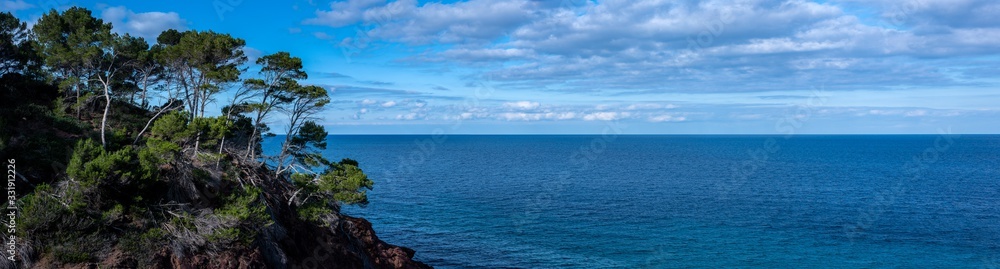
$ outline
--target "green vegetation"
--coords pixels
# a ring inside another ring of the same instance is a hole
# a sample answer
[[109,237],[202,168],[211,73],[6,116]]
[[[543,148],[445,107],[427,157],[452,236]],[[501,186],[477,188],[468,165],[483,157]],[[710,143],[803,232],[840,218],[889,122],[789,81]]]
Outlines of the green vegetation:
[[292,180],[299,190],[292,198],[292,202],[300,205],[298,212],[301,218],[317,221],[321,219],[323,214],[327,214],[331,201],[337,201],[347,204],[367,205],[368,201],[364,189],[371,189],[373,183],[357,166],[357,162],[350,159],[344,159],[340,162],[331,164],[322,174],[316,175],[304,173],[297,173],[292,175]]
[[[21,216],[16,236],[23,238],[22,267],[47,257],[60,263],[93,263],[117,249],[131,254],[141,264],[168,247],[171,253],[212,252],[240,246],[249,247],[260,241],[262,233],[281,219],[277,212],[290,212],[298,222],[322,226],[344,205],[365,205],[373,183],[352,159],[330,162],[319,153],[326,148],[327,131],[315,118],[331,101],[325,88],[298,83],[308,77],[300,59],[282,51],[255,60],[260,70],[250,78],[243,39],[210,31],[165,31],[151,44],[141,38],[113,33],[111,24],[98,19],[87,9],[73,7],[62,11],[50,10],[30,29],[10,13],[0,14],[0,155],[17,157]],[[287,134],[277,155],[267,156],[261,153],[262,138],[272,135],[268,122],[280,122]],[[209,108],[212,103],[227,104],[216,117]],[[218,96],[232,96],[232,100],[218,100]]]
[[250,187],[242,191],[234,193],[225,199],[225,205],[214,213],[218,215],[233,218],[240,224],[242,229],[232,228],[227,228],[216,232],[209,236],[209,240],[214,241],[239,242],[249,245],[251,241],[255,238],[260,228],[270,225],[272,222],[266,206],[260,196],[262,192],[259,188]]

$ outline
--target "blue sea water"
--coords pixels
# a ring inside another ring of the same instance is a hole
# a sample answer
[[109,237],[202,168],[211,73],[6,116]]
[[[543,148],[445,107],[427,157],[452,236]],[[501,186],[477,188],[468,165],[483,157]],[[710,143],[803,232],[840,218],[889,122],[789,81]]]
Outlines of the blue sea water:
[[1000,136],[946,135],[886,136],[482,136],[471,135],[421,136],[330,136],[327,158],[354,158],[375,182],[368,207],[345,207],[344,212],[369,219],[382,240],[417,250],[416,259],[439,268],[769,268],[1000,268]]

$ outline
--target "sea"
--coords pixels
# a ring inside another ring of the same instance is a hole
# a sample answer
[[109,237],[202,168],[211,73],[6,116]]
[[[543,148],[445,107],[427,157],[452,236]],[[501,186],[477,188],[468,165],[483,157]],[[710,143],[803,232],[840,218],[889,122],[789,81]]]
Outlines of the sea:
[[[331,135],[324,156],[334,160],[353,158],[375,183],[366,206],[344,206],[343,213],[369,219],[381,240],[416,250],[415,259],[438,268],[1000,268],[1000,135],[804,135],[786,136],[736,135],[441,135]],[[264,147],[277,147],[271,140]]]

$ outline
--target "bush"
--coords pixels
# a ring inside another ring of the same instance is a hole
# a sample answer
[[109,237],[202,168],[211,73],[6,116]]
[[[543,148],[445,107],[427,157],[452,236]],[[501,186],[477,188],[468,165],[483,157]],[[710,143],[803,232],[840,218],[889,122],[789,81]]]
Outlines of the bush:
[[245,245],[252,243],[253,237],[251,236],[247,236],[247,234],[242,232],[239,228],[231,227],[227,228],[223,228],[215,230],[205,238],[210,244],[226,244],[234,242],[239,242]]
[[91,164],[91,161],[105,154],[102,146],[89,139],[78,141],[72,155],[66,171],[71,178],[84,182],[91,183],[96,183],[89,181],[94,181],[105,176],[109,167],[100,168],[94,166],[103,163]]
[[133,162],[136,156],[136,151],[129,146],[114,152],[108,152],[103,149],[101,145],[90,139],[79,141],[73,152],[66,172],[70,177],[79,181],[86,187],[92,187],[103,182],[115,180],[126,182],[135,179],[149,179],[144,177],[152,176],[150,172],[137,169]]
[[158,119],[154,123],[150,130],[150,136],[161,140],[173,142],[179,144],[183,144],[178,142],[188,139],[193,133],[188,128],[188,124],[189,114],[185,112],[172,111],[163,115]]
[[299,203],[297,210],[298,215],[304,219],[311,221],[320,221],[323,215],[338,211],[336,203],[353,204],[364,206],[368,203],[366,189],[370,190],[374,184],[361,169],[357,167],[357,162],[350,159],[344,159],[338,163],[331,164],[325,172],[317,176],[301,173],[292,174],[291,179],[294,185],[301,189],[297,199]]
[[147,169],[156,170],[152,168],[158,167],[161,164],[173,163],[177,158],[181,147],[175,143],[155,138],[151,138],[147,140],[146,147],[139,150],[140,164]]
[[203,118],[196,118],[189,126],[191,133],[199,134],[200,144],[200,148],[213,148],[217,147],[220,140],[228,135],[232,126],[232,122],[222,115],[217,117]]
[[84,251],[80,250],[73,244],[69,244],[56,247],[52,249],[53,254],[58,261],[65,263],[81,263],[88,262],[92,260],[92,256],[88,253]]
[[58,232],[48,241],[50,253],[59,261],[65,263],[76,263],[93,262],[96,257],[94,254],[106,252],[110,238],[100,233],[86,233],[78,231],[70,231],[68,232]]
[[324,219],[322,218],[334,212],[331,207],[326,204],[319,202],[311,202],[302,205],[297,208],[296,211],[299,217],[307,221],[316,222],[320,222]]
[[260,197],[262,192],[259,188],[253,187],[247,187],[242,191],[236,191],[228,196],[225,200],[225,205],[221,208],[215,211],[217,214],[231,216],[242,222],[248,222],[256,224],[265,225],[270,224],[270,216],[267,211],[267,206]]
[[130,232],[120,238],[119,237],[118,245],[123,251],[134,254],[138,262],[142,264],[152,258],[156,252],[163,246],[166,241],[166,234],[161,228],[151,228],[142,233]]
[[253,187],[248,187],[241,191],[235,191],[224,199],[225,204],[219,209],[215,210],[215,214],[225,217],[230,217],[235,219],[239,223],[239,227],[233,227],[234,230],[221,229],[214,232],[208,239],[230,239],[235,241],[239,241],[249,244],[256,237],[258,229],[273,224],[266,204],[261,197],[262,192],[259,188]]
[[361,169],[356,166],[357,162],[349,159],[344,159],[339,163],[332,165],[324,174],[320,176],[317,184],[319,191],[324,192],[330,195],[337,201],[347,204],[355,204],[366,205],[368,201],[365,189],[369,190],[373,187],[373,183]]
[[121,221],[124,216],[124,207],[120,204],[115,204],[112,208],[108,210],[103,212],[102,215],[103,222],[110,224],[116,222]]
[[106,151],[98,144],[89,138],[78,142],[66,170],[67,175],[76,181],[77,186],[65,188],[66,196],[71,211],[76,212],[89,206],[95,209],[110,209],[105,206],[113,206],[119,203],[133,203],[142,201],[142,195],[150,194],[157,185],[160,159],[147,148],[138,151],[129,146],[113,152]]
[[48,196],[52,189],[49,185],[43,184],[36,187],[33,193],[27,194],[19,200],[19,208],[21,209],[19,223],[25,229],[17,229],[18,235],[25,238],[25,235],[34,233],[34,231],[41,231],[55,229],[56,222],[62,219],[67,212],[65,207],[53,198]]

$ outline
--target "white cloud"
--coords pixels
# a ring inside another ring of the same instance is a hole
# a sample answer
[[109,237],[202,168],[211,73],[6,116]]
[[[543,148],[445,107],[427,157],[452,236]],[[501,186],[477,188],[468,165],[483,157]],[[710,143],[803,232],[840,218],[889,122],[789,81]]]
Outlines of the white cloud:
[[395,119],[400,120],[414,120],[423,119],[427,116],[424,114],[417,113],[412,113],[402,114],[396,115]]
[[369,105],[376,104],[377,102],[377,101],[369,99],[363,99],[360,103],[363,105]]
[[913,110],[911,111],[906,111],[904,115],[908,117],[916,117],[925,116],[927,115],[927,111],[925,110]]
[[902,113],[896,110],[884,110],[874,109],[867,111],[868,116],[869,115],[885,116],[890,115],[898,115]]
[[498,48],[478,49],[459,48],[457,49],[451,49],[441,53],[441,56],[448,58],[459,59],[476,62],[490,60],[505,60],[529,58],[535,54],[532,50],[526,49],[509,48],[503,49]]
[[916,117],[925,116],[929,114],[927,110],[923,109],[871,109],[865,113],[861,113],[861,115],[865,115],[886,116],[895,116]]
[[684,121],[687,119],[683,116],[665,115],[658,115],[656,116],[650,117],[648,120],[651,122],[677,122]]
[[324,40],[328,40],[332,38],[331,36],[324,32],[314,32],[313,35],[315,37],[318,39]]
[[333,2],[328,10],[317,10],[314,17],[304,21],[305,24],[322,25],[333,27],[343,27],[358,23],[365,23],[379,26],[376,31],[367,32],[374,37],[401,40],[414,43],[480,41],[491,40],[504,34],[512,28],[529,21],[539,6],[540,2],[525,0],[504,1],[474,0],[446,4],[433,2],[421,4],[414,0],[400,0],[389,2],[382,0],[349,0],[338,2]]
[[593,121],[597,120],[604,121],[609,121],[618,120],[629,117],[632,114],[628,112],[596,112],[587,114],[582,117],[585,121]]
[[132,35],[142,37],[148,41],[154,41],[162,31],[169,29],[174,29],[182,31],[187,29],[188,22],[180,17],[178,13],[174,12],[150,12],[136,13],[122,6],[116,6],[103,9],[100,17],[104,20],[113,24],[115,32],[122,33],[128,33]]
[[34,5],[26,2],[22,0],[15,0],[13,1],[9,0],[0,1],[0,11],[12,12],[27,9],[34,7]]
[[387,108],[395,106],[397,103],[394,101],[388,101],[381,104],[382,107],[386,107]]
[[510,121],[520,120],[521,121],[536,121],[541,119],[542,115],[538,113],[525,113],[521,112],[515,113],[511,113],[502,113],[498,114],[498,119]]
[[304,24],[325,25],[335,27],[340,27],[352,24],[361,20],[363,11],[369,8],[379,5],[384,5],[387,0],[349,0],[345,1],[335,1],[330,4],[330,11],[317,10],[314,18],[305,20]]
[[544,117],[547,119],[562,120],[568,120],[573,119],[577,116],[575,112],[566,112],[558,113],[548,112],[550,113],[545,113]]
[[723,49],[735,54],[765,54],[795,52],[804,52],[826,50],[844,48],[850,45],[849,40],[831,41],[800,41],[785,37],[785,38],[758,39],[750,40],[748,44],[737,45]]
[[[954,3],[942,0],[900,1],[827,1],[820,3],[802,0],[618,1],[582,1],[576,6],[549,1],[514,0],[510,1],[471,0],[451,3],[420,3],[414,0],[350,0],[334,2],[303,23],[339,27],[363,25],[365,38],[411,45],[434,44],[447,49],[426,51],[400,60],[434,63],[456,63],[479,67],[479,76],[521,88],[628,93],[640,90],[644,93],[708,91],[765,91],[811,85],[800,78],[825,77],[830,84],[871,88],[921,84],[949,85],[963,82],[947,74],[947,62],[911,64],[912,58],[898,56],[935,57],[972,54],[995,55],[1000,52],[1000,21],[994,20],[991,10],[1000,10],[1000,4],[982,0],[965,0]],[[907,13],[901,24],[872,22],[852,13],[855,5],[873,7],[887,18],[902,8]],[[754,79],[753,86],[745,86],[748,79]],[[908,2],[920,2],[917,6],[907,7]]]
[[631,104],[623,109],[628,110],[647,110],[668,109],[673,109],[677,107],[672,104],[647,103],[637,103],[635,104]]
[[523,110],[532,110],[537,108],[541,105],[537,102],[525,101],[518,101],[516,102],[508,102],[503,104],[503,107],[512,109]]

